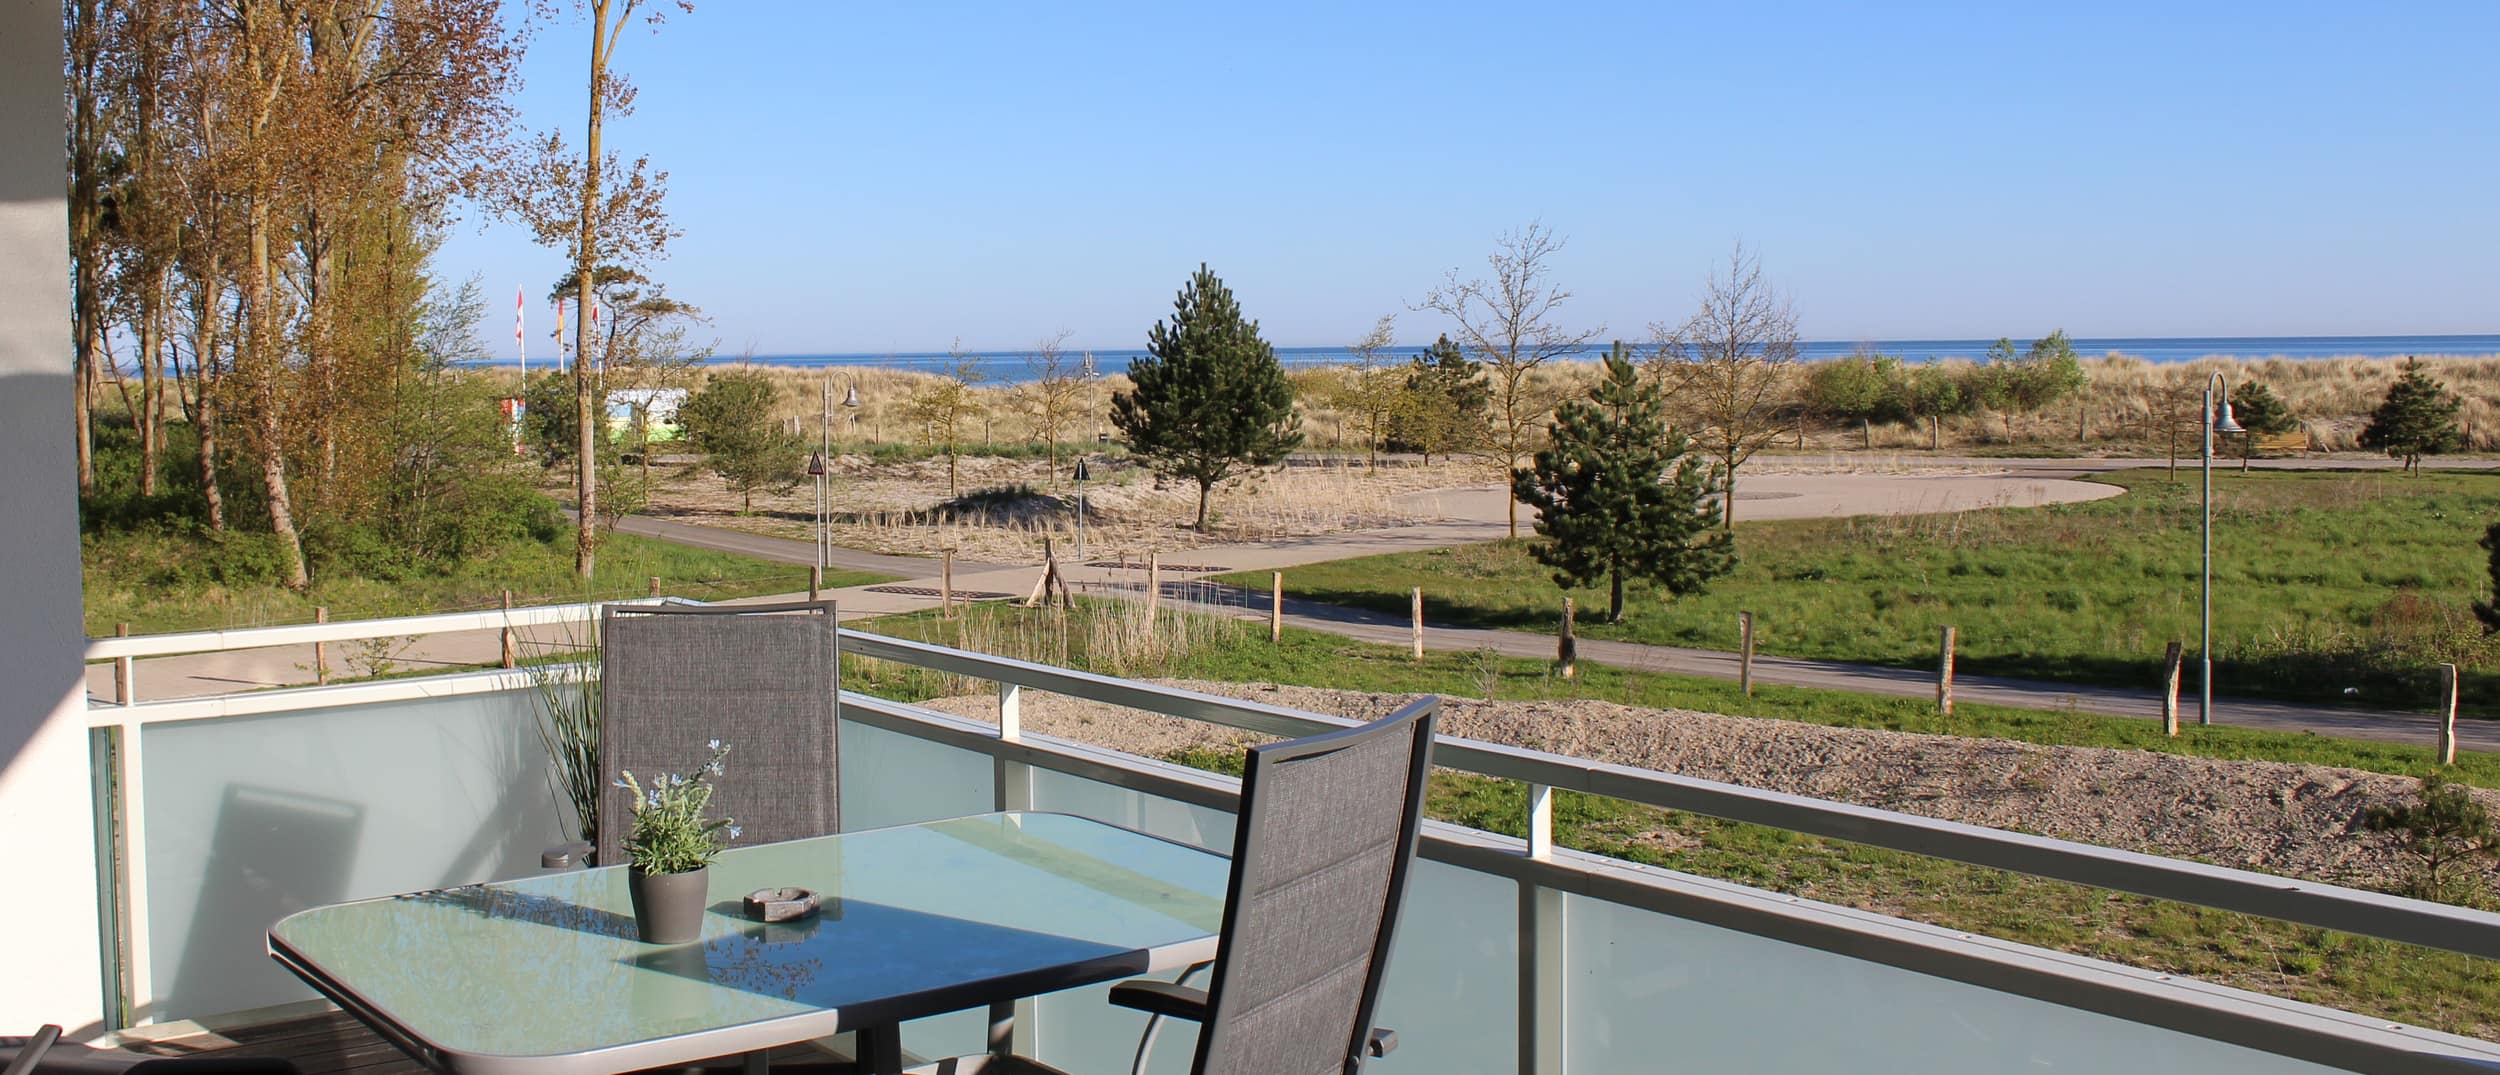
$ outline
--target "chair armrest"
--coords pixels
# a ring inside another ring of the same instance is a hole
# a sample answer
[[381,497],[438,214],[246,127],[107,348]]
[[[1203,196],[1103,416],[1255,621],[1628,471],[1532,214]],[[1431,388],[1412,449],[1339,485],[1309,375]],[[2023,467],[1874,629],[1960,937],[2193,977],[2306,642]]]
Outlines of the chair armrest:
[[1380,1058],[1395,1050],[1398,1043],[1396,1031],[1385,1028],[1374,1028],[1370,1031],[1365,1051],[1366,1055],[1371,1058]]
[[541,869],[568,869],[588,864],[594,845],[586,841],[577,841],[550,847],[542,852]]
[[1207,1014],[1208,997],[1204,990],[1151,979],[1126,981],[1113,987],[1108,998],[1112,1004],[1154,1014],[1203,1022]]

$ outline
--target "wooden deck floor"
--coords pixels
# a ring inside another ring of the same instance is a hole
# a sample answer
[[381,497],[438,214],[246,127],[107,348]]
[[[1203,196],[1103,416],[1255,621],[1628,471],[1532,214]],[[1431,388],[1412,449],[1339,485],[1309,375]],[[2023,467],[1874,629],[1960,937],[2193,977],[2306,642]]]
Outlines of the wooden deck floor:
[[283,1057],[293,1061],[308,1075],[414,1075],[428,1070],[348,1014],[334,1011],[241,1027],[226,1028],[211,1036],[126,1044],[126,1048],[171,1055],[219,1052]]
[[[210,1052],[283,1057],[294,1062],[306,1075],[412,1075],[429,1070],[344,1011],[332,1011],[247,1026],[227,1028],[210,1035],[125,1043],[124,1048],[163,1055],[191,1055]],[[850,1069],[835,1056],[805,1044],[772,1050],[771,1059],[773,1070],[806,1073],[842,1072]],[[734,1062],[712,1070],[735,1071]],[[672,1072],[700,1069],[667,1069]]]

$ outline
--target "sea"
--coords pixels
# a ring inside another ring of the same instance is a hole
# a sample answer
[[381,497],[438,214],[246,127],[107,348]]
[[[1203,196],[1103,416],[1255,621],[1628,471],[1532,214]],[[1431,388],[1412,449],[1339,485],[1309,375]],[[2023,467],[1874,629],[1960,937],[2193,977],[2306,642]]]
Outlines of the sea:
[[[2121,353],[2157,363],[2185,362],[2211,356],[2304,359],[2342,356],[2397,357],[2412,355],[2500,355],[2500,334],[2459,335],[2173,337],[2074,338],[2074,349],[2085,357]],[[1858,340],[1801,342],[1801,357],[1809,361],[1846,356],[1864,349],[1914,362],[1982,358],[1995,340],[1979,339]],[[714,357],[714,364],[748,363],[785,367],[872,367],[940,372],[956,361],[945,352],[845,352]],[[1039,377],[1037,358],[1029,351],[973,352],[984,380],[996,383],[1023,383]],[[1277,347],[1279,361],[1292,368],[1353,363],[1355,356],[1343,347]],[[1124,372],[1130,361],[1146,354],[1140,349],[1069,349],[1070,366],[1090,357],[1095,371],[1104,374]],[[1401,365],[1427,348],[1413,345],[1385,349],[1379,359]],[[1604,345],[1588,349],[1583,357],[1594,358],[1606,349]],[[2014,340],[2017,349],[2029,346],[2030,340]],[[1638,352],[1643,346],[1626,340]]]

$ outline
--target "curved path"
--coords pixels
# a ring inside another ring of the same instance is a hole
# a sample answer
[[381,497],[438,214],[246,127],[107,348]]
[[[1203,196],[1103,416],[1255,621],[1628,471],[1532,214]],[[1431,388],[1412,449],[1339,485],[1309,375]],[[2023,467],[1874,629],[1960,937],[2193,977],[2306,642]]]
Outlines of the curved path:
[[[1739,520],[1918,514],[2077,502],[2120,495],[2117,486],[2076,479],[2094,473],[2163,465],[2160,459],[1901,459],[1901,465],[1843,454],[1832,457],[1840,467],[1881,466],[1887,472],[1779,473],[1740,476],[1735,496]],[[1389,529],[1200,548],[1175,557],[1219,571],[1278,570],[1323,561],[1495,540],[1508,534],[1506,491],[1489,486],[1403,495],[1400,505],[1444,517],[1443,521]],[[313,659],[309,646],[138,661],[140,696],[151,699],[201,695],[310,682]],[[2217,723],[2426,744],[2435,730],[2426,715],[2216,698]],[[2154,692],[1960,675],[1956,697],[1967,702],[2150,718],[2160,713]],[[1932,676],[1898,668],[1764,656],[1756,659],[1757,682],[1896,696],[1933,696]],[[1581,659],[1636,670],[1735,679],[1733,653],[1582,639]],[[636,517],[619,528],[649,537],[798,564],[814,562],[813,543]],[[1297,626],[1361,640],[1405,645],[1410,627],[1403,619],[1362,610],[1287,600],[1287,620]],[[430,636],[399,658],[403,667],[482,665],[496,660],[501,640],[495,631]],[[1491,649],[1514,657],[1551,658],[1554,641],[1536,634],[1508,630],[1427,628],[1427,645],[1435,649]],[[956,591],[1028,594],[1039,580],[1039,566],[957,564]],[[848,620],[931,608],[936,597],[873,592],[863,587],[829,592]],[[841,550],[836,566],[900,575],[924,590],[935,591],[935,564],[929,560]],[[1143,571],[1063,565],[1070,583],[1102,592],[1143,593]],[[2471,750],[2500,750],[2500,724],[2471,720],[2460,724],[2461,742]],[[1167,575],[1164,600],[1203,603],[1208,592],[1177,572]],[[91,695],[111,699],[110,666],[90,667]],[[1790,468],[1816,465],[1818,457],[1764,457],[1761,462]],[[2386,461],[2335,460],[2335,469],[2388,469]],[[1953,468],[1951,473],[1897,472],[1921,464]],[[1227,603],[1254,604],[1252,597],[1235,591]]]

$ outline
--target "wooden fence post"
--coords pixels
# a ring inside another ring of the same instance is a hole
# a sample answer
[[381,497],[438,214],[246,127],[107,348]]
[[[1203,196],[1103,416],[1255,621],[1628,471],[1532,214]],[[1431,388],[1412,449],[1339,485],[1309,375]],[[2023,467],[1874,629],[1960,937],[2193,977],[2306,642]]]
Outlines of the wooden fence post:
[[[135,661],[132,657],[124,656],[115,659],[114,666],[115,700],[117,704],[127,706],[135,703]],[[131,624],[127,622],[116,623],[115,636],[125,638],[131,635]]]
[[1420,586],[1411,590],[1411,631],[1413,659],[1420,662],[1425,656],[1423,597]]
[[2178,698],[2181,680],[2183,649],[2183,642],[2173,641],[2166,648],[2163,664],[2162,726],[2165,736],[2176,737],[2179,733],[2179,705]]
[[1150,631],[1154,625],[1159,614],[1160,576],[1159,551],[1150,550],[1147,555],[1146,614],[1146,625]]
[[1271,572],[1271,605],[1269,621],[1271,644],[1281,644],[1283,592],[1281,571]]
[[517,668],[517,638],[514,630],[510,625],[509,616],[512,606],[512,595],[510,589],[503,589],[502,594],[502,608],[506,615],[506,623],[500,633],[501,667],[508,669]]
[[1953,674],[1956,628],[1950,624],[1941,628],[1941,653],[1937,691],[1937,704],[1940,715],[1948,718],[1952,715],[1953,701]]
[[809,600],[812,602],[820,600],[823,581],[823,570],[822,565],[811,565],[808,574],[808,586]]
[[1575,613],[1574,599],[1566,595],[1563,601],[1563,607],[1559,630],[1557,657],[1558,670],[1561,678],[1568,680],[1576,677],[1576,641],[1574,625]]
[[2443,678],[2443,693],[2438,750],[2439,764],[2445,766],[2454,765],[2457,746],[2456,724],[2460,691],[2460,673],[2457,664],[2442,664]]
[[949,547],[941,550],[941,576],[940,581],[941,619],[954,619],[953,599],[954,595],[953,579],[953,548]]
[[1747,611],[1739,611],[1738,616],[1740,632],[1740,688],[1748,698],[1753,692],[1753,670],[1755,642],[1755,626],[1753,613]]
[[661,596],[661,577],[653,576],[648,578],[648,596],[656,598]]
[[[316,685],[328,685],[328,672],[326,660],[326,642],[315,642]],[[315,607],[315,624],[328,623],[326,607]]]

